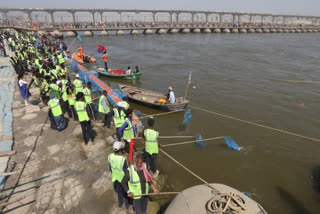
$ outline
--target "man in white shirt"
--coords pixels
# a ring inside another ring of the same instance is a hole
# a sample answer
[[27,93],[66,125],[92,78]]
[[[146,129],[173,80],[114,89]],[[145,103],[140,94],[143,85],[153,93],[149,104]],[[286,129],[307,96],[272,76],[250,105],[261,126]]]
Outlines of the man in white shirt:
[[167,103],[174,104],[175,102],[175,97],[172,87],[167,88],[169,89],[169,92],[167,96]]
[[128,75],[132,74],[131,73],[131,69],[129,65],[127,72],[126,70],[125,74]]

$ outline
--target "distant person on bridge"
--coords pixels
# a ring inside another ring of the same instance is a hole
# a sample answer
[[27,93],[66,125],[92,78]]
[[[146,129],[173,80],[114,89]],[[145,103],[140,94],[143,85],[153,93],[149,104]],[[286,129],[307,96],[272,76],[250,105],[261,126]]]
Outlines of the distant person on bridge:
[[106,51],[104,51],[103,56],[103,60],[105,65],[105,69],[107,73],[108,71],[107,59],[108,57]]

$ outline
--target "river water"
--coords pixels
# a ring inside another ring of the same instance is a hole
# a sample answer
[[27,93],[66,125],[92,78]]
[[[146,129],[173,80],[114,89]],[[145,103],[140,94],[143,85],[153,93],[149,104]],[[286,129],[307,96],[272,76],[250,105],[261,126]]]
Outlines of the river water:
[[[283,82],[277,80],[319,80],[320,39],[318,34],[229,34],[193,34],[179,35],[152,35],[95,37],[89,38],[82,37],[82,45],[84,52],[97,58],[97,64],[102,65],[102,55],[97,53],[96,45],[107,45],[109,66],[114,69],[138,66],[143,74],[140,81],[130,82],[102,79],[116,89],[118,83],[135,84],[139,87],[161,91],[166,93],[168,86],[173,86],[176,96],[183,96],[190,71],[192,71],[192,81],[188,95],[191,105],[261,124],[315,138],[320,139],[319,127],[320,101],[318,92],[320,84]],[[222,140],[207,142],[206,148],[198,148],[193,144],[164,148],[167,152],[208,182],[225,184],[243,191],[254,193],[253,199],[262,205],[268,213],[319,213],[320,206],[319,202],[320,196],[313,186],[312,173],[316,167],[320,166],[320,142],[305,139],[218,116],[194,109],[191,124],[186,127],[182,126],[183,112],[157,117],[155,129],[159,130],[161,135],[195,135],[200,132],[204,138],[223,136],[231,136],[243,149],[239,152],[228,149]],[[167,174],[170,190],[178,191],[202,183],[161,154],[159,160],[160,173]],[[159,113],[158,111],[132,104],[134,108],[146,114]],[[184,141],[180,140],[160,140],[164,144]],[[70,44],[72,39],[68,38],[65,44]],[[75,50],[77,41],[70,51]]]

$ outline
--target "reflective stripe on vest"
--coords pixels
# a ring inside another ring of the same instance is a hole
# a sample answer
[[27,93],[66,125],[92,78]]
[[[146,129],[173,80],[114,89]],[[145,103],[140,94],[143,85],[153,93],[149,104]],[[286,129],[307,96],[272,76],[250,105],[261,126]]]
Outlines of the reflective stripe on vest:
[[91,90],[90,89],[86,87],[83,92],[84,92],[85,99],[86,103],[91,104],[92,103]]
[[76,113],[77,111],[79,122],[85,121],[89,121],[89,119],[86,109],[86,103],[81,101],[79,101],[75,103],[74,106]]
[[150,155],[154,154],[158,154],[158,140],[157,140],[159,133],[157,131],[150,129],[146,129],[145,131],[144,129],[145,145],[145,151],[149,153]]
[[108,160],[109,163],[111,168],[112,174],[112,182],[113,182],[117,181],[121,183],[122,180],[125,174],[123,170],[123,167],[126,159],[125,158],[125,157],[118,155],[116,155],[113,153],[109,155]]
[[[135,170],[134,167],[134,165],[131,165],[128,169],[130,177],[128,184],[129,190],[129,191],[135,195],[134,198],[134,199],[138,199],[142,197],[140,196],[135,196],[137,195],[141,195],[142,193],[142,192],[139,175],[138,174]],[[149,185],[146,181],[145,194],[148,194],[149,192]],[[144,166],[142,167],[146,167],[144,162],[143,164]]]
[[76,79],[77,80],[74,80],[73,84],[75,87],[75,93],[77,94],[79,92],[83,92],[82,82],[80,80]]
[[[116,108],[113,109],[114,114],[113,118],[114,122],[116,128],[120,128],[124,123],[125,119],[125,113],[123,111]],[[120,110],[120,115],[119,113]]]
[[134,137],[134,133],[132,124],[128,118],[127,119],[126,117],[125,122],[127,122],[128,126],[124,129],[123,134],[123,139],[127,140],[135,138]]
[[56,117],[62,115],[62,111],[60,106],[58,102],[54,99],[50,99],[52,100],[49,100],[48,105],[51,110],[52,113],[54,117]]
[[106,102],[106,108],[107,112],[105,112],[104,108],[102,102],[103,104],[103,99],[106,99],[104,100],[108,99],[103,95],[102,94],[99,100],[99,105],[98,110],[100,113],[104,113],[107,114],[110,110],[109,106],[108,105],[107,101]]

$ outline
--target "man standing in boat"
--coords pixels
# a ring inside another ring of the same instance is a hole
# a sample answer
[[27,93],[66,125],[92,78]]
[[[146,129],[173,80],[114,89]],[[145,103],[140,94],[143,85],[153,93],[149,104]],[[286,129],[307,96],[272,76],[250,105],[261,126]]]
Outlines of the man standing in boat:
[[167,95],[167,103],[174,104],[175,102],[175,96],[173,90],[173,89],[174,88],[170,87],[168,88],[169,92]]
[[105,69],[107,73],[108,71],[107,59],[108,57],[106,51],[106,49],[103,54],[103,58],[102,56],[105,66]]
[[159,172],[157,169],[157,157],[159,150],[159,145],[160,147],[162,146],[158,143],[158,139],[159,133],[153,129],[155,121],[153,117],[148,118],[148,128],[144,130],[144,133],[142,139],[142,144],[145,145],[145,153],[144,151],[145,160],[147,167],[150,168],[153,173],[153,177],[155,178],[158,176]]
[[83,50],[81,46],[79,44],[78,46],[79,56],[83,61],[83,56],[84,58],[83,54]]

